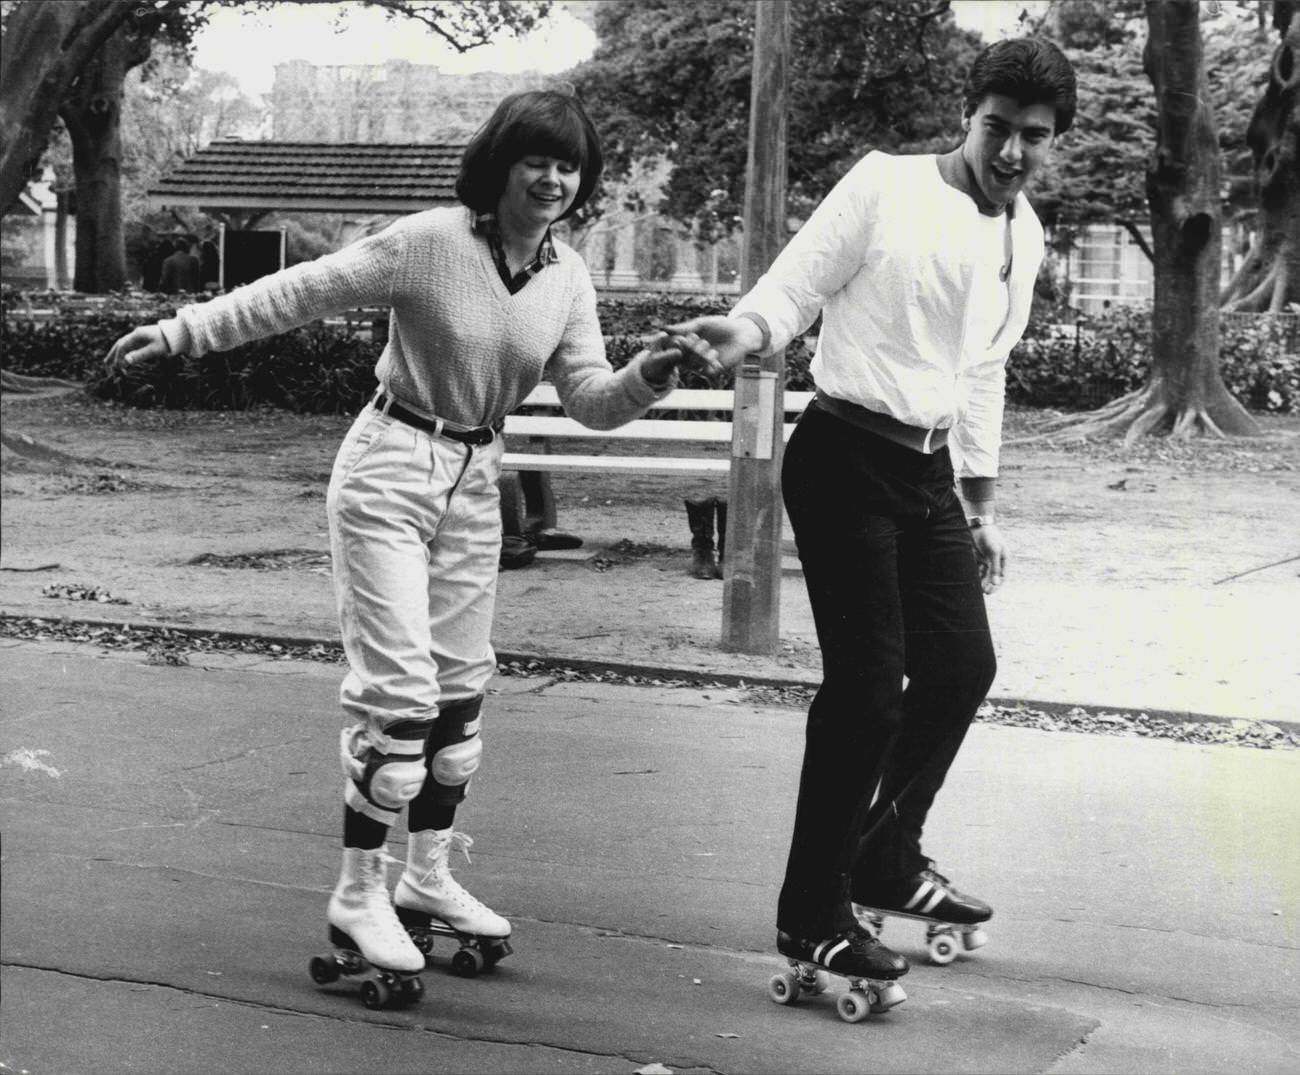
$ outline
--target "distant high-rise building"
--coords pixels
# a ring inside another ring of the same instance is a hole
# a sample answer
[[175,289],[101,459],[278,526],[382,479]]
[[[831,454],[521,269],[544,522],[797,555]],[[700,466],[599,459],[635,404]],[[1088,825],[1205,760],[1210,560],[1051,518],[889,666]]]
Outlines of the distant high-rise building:
[[536,73],[498,73],[448,74],[433,66],[396,60],[380,65],[317,66],[303,60],[277,64],[271,99],[273,140],[348,143],[407,143],[464,141],[485,121],[501,98],[514,91],[544,86],[546,77]]

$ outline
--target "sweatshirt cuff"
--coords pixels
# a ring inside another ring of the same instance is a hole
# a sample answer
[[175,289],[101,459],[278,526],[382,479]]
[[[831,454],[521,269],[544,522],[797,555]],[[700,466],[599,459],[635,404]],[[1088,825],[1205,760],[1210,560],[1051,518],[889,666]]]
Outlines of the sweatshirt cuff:
[[192,343],[192,339],[188,330],[180,318],[176,317],[158,322],[158,326],[168,347],[169,355],[173,356],[189,353]]
[[968,502],[982,503],[995,500],[996,477],[961,477],[960,482],[963,499]]
[[759,328],[762,335],[762,342],[758,350],[752,353],[759,355],[765,355],[770,351],[772,336],[770,326],[764,317],[756,312],[748,311],[742,311],[731,315],[735,318],[744,318],[752,321]]

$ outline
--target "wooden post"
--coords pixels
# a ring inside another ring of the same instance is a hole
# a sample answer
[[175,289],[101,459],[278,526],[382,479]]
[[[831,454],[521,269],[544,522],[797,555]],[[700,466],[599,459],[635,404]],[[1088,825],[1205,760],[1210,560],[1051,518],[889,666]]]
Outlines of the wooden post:
[[[764,359],[747,359],[737,371],[724,574],[722,648],[735,652],[772,655],[779,647],[783,511],[780,488],[784,417],[783,413],[784,351]],[[783,246],[786,230],[785,182],[787,165],[787,95],[789,39],[789,0],[755,0],[754,54],[744,224],[741,292],[750,290]]]

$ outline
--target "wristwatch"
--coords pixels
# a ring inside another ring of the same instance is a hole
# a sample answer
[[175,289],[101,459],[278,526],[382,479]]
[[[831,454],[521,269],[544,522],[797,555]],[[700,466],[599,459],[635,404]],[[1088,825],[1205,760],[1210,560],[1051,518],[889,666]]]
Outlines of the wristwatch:
[[993,514],[989,513],[984,515],[971,515],[968,519],[968,524],[971,529],[976,529],[993,524],[995,520]]

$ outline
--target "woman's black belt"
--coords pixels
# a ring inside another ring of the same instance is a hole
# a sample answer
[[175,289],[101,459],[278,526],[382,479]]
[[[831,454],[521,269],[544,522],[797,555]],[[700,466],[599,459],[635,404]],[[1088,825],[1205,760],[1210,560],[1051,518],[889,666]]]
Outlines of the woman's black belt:
[[382,392],[378,392],[373,401],[373,406],[379,411],[415,428],[462,443],[475,446],[489,445],[499,435],[500,429],[492,426],[465,428],[452,427],[444,419],[428,419],[412,412]]

